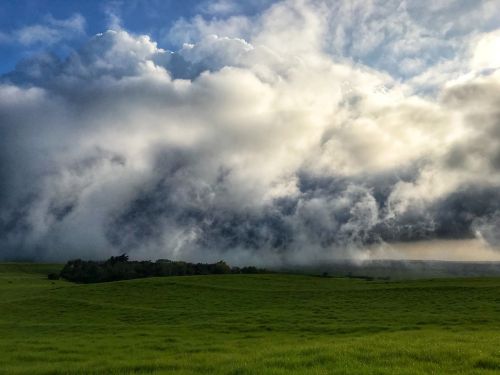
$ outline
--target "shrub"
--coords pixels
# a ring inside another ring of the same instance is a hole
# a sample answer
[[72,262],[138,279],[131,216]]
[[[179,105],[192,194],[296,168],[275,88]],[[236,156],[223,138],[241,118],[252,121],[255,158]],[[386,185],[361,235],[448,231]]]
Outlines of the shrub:
[[49,273],[48,275],[48,279],[51,280],[58,280],[60,279],[60,275],[57,273]]
[[68,261],[59,275],[69,281],[81,283],[94,283],[160,276],[208,275],[213,274],[246,273],[263,273],[267,271],[254,267],[232,268],[222,260],[216,263],[211,264],[199,263],[192,263],[181,261],[173,261],[162,259],[156,262],[146,261],[129,261],[127,255],[123,255],[112,257],[105,261],[86,261],[79,259]]

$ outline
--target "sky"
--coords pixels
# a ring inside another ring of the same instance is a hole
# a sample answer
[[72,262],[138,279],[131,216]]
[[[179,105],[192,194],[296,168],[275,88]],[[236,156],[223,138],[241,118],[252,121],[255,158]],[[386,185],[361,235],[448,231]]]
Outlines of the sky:
[[2,58],[0,62],[0,73],[7,73],[15,68],[16,63],[37,53],[50,51],[64,58],[71,51],[80,47],[93,35],[120,26],[135,34],[147,34],[164,47],[174,49],[179,47],[179,41],[168,38],[168,32],[175,23],[183,19],[188,20],[198,15],[205,18],[219,17],[219,14],[225,17],[227,12],[238,14],[243,13],[247,16],[251,16],[272,3],[267,0],[256,0],[244,2],[207,2],[196,0],[130,0],[126,1],[78,0],[1,0],[0,5],[0,54]]
[[500,260],[500,8],[496,0],[407,1],[403,0],[163,1],[0,1],[0,260],[62,261],[75,258],[100,259],[125,252],[133,259],[225,260],[234,265],[249,264],[265,266],[310,264],[339,259],[364,260],[386,258],[409,259]]

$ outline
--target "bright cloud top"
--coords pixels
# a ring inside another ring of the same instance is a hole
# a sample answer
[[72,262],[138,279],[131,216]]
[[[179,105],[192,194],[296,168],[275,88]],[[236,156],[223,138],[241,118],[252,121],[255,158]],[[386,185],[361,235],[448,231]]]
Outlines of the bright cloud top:
[[[3,77],[0,86],[0,258],[63,259],[78,257],[102,258],[125,251],[135,258],[170,258],[264,264],[305,263],[334,258],[369,257],[375,246],[433,239],[477,239],[492,249],[499,245],[500,201],[500,30],[493,29],[499,13],[491,0],[469,10],[467,2],[453,1],[421,8],[397,1],[344,1],[282,1],[251,17],[237,13],[237,4],[225,1],[203,4],[204,15],[178,21],[165,36],[185,43],[176,51],[163,50],[148,36],[132,34],[121,27],[96,35],[64,61],[48,53],[20,63],[16,69]],[[471,29],[470,18],[481,22],[483,29]]]

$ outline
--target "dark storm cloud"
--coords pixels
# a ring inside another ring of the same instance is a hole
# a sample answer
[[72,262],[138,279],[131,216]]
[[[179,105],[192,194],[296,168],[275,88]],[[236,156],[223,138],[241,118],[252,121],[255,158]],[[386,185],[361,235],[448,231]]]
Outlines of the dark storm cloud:
[[[323,2],[287,1],[272,5],[266,12],[243,22],[245,30],[237,29],[233,16],[219,22],[186,21],[182,26],[197,30],[198,39],[174,52],[162,50],[149,37],[132,35],[122,29],[97,35],[64,60],[48,53],[20,63],[16,69],[0,79],[0,258],[58,260],[77,257],[102,258],[125,251],[135,258],[173,258],[199,261],[225,259],[232,263],[275,264],[307,263],[324,259],[366,257],[373,246],[402,242],[409,243],[428,240],[478,238],[494,247],[500,242],[495,234],[500,222],[500,130],[500,79],[496,69],[484,70],[484,50],[474,46],[492,42],[492,34],[472,38],[465,57],[475,61],[468,73],[441,87],[436,97],[421,97],[410,83],[402,83],[381,72],[333,56],[324,42],[332,16]],[[232,37],[217,36],[207,32],[216,28]]]

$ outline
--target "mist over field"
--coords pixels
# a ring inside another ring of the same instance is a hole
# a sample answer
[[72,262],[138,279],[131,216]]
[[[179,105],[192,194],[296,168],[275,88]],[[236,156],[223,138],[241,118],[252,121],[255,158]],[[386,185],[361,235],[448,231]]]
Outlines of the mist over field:
[[[0,77],[0,260],[63,261],[77,257],[99,259],[126,252],[133,259],[179,259],[195,261],[215,261],[223,259],[234,265],[304,265],[339,259],[367,260],[386,259],[500,260],[500,8],[497,1],[287,0],[238,2],[224,1],[200,2],[193,16],[183,17],[154,33],[131,31],[116,9],[107,9],[108,23],[101,33],[89,34],[84,16],[77,14],[67,19],[47,18],[44,23],[0,33],[0,44],[43,45],[36,53],[29,53]],[[64,43],[65,53],[53,49]]]

